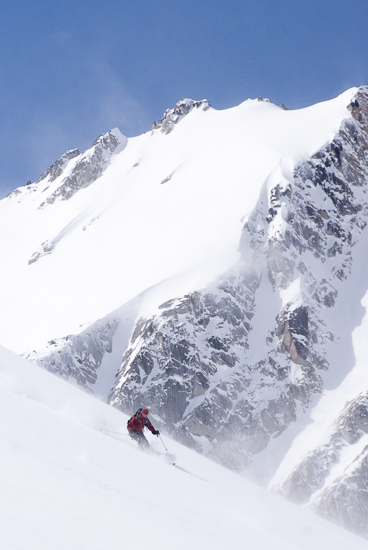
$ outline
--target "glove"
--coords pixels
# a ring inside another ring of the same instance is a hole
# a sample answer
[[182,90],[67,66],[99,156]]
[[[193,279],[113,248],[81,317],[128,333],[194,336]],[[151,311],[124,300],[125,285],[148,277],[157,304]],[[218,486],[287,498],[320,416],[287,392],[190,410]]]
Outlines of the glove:
[[159,430],[155,430],[151,433],[153,433],[153,435],[157,435],[157,437],[160,433]]

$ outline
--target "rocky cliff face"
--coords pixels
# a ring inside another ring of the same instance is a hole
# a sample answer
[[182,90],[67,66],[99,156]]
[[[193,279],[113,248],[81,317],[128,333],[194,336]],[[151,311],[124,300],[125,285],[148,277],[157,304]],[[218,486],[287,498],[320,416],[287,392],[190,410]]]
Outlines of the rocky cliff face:
[[[282,167],[266,182],[263,196],[244,228],[241,245],[243,260],[216,285],[162,305],[158,314],[148,319],[139,319],[110,398],[112,404],[128,412],[143,402],[148,403],[156,418],[174,436],[226,465],[238,469],[251,465],[257,454],[266,449],[268,444],[302,417],[323,390],[325,372],[335,367],[327,359],[335,337],[324,320],[326,308],[332,311],[352,268],[352,252],[368,222],[367,184],[368,180],[368,89],[362,88],[349,108],[353,116],[346,120],[334,140],[290,174]],[[339,428],[324,445],[311,452],[285,481],[280,490],[295,501],[305,502],[322,487],[330,471],[331,464],[337,461],[342,448],[353,443],[362,431],[366,433],[366,415],[361,404],[353,403],[337,423]],[[321,514],[333,519],[338,509],[342,524],[366,534],[368,508],[365,483],[366,453],[365,448],[349,471],[327,486],[313,505]],[[259,326],[256,313],[263,294],[272,299],[268,326]],[[345,508],[346,498],[350,501],[348,513]]]
[[82,331],[77,335],[71,334],[65,337],[49,341],[47,345],[44,349],[27,353],[25,357],[30,360],[36,361],[42,367],[66,380],[74,382],[81,386],[90,393],[93,393],[93,389],[97,379],[97,370],[101,365],[104,355],[112,352],[112,339],[121,319],[112,316],[111,318],[99,321]]
[[[368,87],[358,91],[337,136],[311,158],[298,166],[291,166],[285,158],[265,182],[259,201],[244,226],[240,244],[241,260],[209,286],[183,296],[176,296],[162,304],[154,316],[137,319],[108,400],[112,405],[128,413],[145,404],[149,407],[157,425],[181,441],[227,466],[241,471],[250,467],[286,434],[300,430],[325,388],[328,375],[336,369],[331,353],[337,338],[331,320],[351,274],[355,247],[359,243],[368,222]],[[294,502],[307,503],[321,514],[362,534],[368,535],[367,443],[367,395],[361,394],[336,413],[336,421],[325,436],[283,476],[276,489]],[[103,320],[82,333],[49,344],[48,350],[32,354],[45,367],[64,376],[71,376],[91,391],[104,355],[111,350],[111,339],[122,319]],[[153,128],[167,134],[193,108],[209,108],[208,103],[183,100]],[[76,156],[74,168],[61,187],[45,201],[44,206],[59,198],[64,199],[85,183],[79,179],[81,171],[93,179],[101,168],[91,174],[84,172]],[[352,447],[361,445],[343,471],[334,469]],[[346,347],[354,326],[346,322]],[[119,146],[110,136],[105,151]]]
[[367,499],[368,487],[367,483],[368,451],[367,439],[368,429],[368,395],[361,394],[345,406],[328,433],[323,440],[308,452],[299,462],[278,488],[279,492],[294,502],[300,504],[308,504],[314,510],[327,519],[354,531],[360,535],[367,536],[368,503]]

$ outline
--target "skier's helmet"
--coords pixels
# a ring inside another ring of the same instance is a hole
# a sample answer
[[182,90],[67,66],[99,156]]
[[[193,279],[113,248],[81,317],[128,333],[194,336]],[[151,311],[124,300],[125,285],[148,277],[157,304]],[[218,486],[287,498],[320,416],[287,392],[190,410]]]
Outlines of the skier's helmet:
[[148,409],[147,408],[143,408],[141,412],[143,413],[141,414],[148,415]]

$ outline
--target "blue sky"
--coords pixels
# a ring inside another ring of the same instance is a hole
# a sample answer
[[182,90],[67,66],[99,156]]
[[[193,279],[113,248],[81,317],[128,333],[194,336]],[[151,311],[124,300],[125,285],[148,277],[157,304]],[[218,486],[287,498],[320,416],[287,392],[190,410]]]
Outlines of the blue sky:
[[34,180],[68,149],[77,147],[83,151],[101,134],[117,126],[128,137],[150,130],[152,122],[160,119],[164,111],[183,98],[208,99],[215,108],[222,109],[236,105],[250,97],[267,97],[276,104],[283,103],[292,110],[334,97],[351,87],[368,83],[368,0],[241,0],[237,1],[211,0],[115,0],[103,1],[3,0],[0,27],[0,117],[2,130],[0,136],[0,198],[18,186]]

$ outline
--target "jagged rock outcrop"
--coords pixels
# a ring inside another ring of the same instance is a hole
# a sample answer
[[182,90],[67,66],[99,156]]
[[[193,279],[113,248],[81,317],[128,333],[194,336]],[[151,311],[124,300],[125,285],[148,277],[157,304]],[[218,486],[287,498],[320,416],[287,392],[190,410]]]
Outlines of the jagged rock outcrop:
[[195,101],[191,99],[183,99],[177,103],[173,109],[167,109],[164,114],[162,118],[158,123],[154,122],[152,125],[152,130],[156,130],[158,129],[164,134],[168,134],[174,129],[175,125],[179,123],[185,116],[195,108],[200,108],[205,111],[211,107],[207,100]]
[[41,244],[41,245],[37,251],[33,253],[31,258],[28,261],[28,265],[30,265],[35,262],[41,257],[51,253],[55,248],[55,242],[46,241]]
[[79,156],[80,154],[79,149],[72,149],[63,154],[60,158],[56,161],[33,183],[29,180],[26,185],[18,188],[11,192],[7,197],[11,199],[20,196],[25,193],[35,192],[37,188],[38,184],[46,180],[51,183],[57,179],[66,169],[70,161]]
[[56,180],[63,172],[65,168],[69,161],[80,155],[79,149],[73,149],[68,151],[63,155],[45,171],[35,183],[36,185],[47,178],[50,183]]
[[[101,176],[109,165],[111,161],[112,156],[122,151],[127,146],[127,138],[116,128],[104,134],[101,134],[85,152],[81,154],[78,149],[73,149],[67,152],[63,155],[44,172],[37,181],[33,183],[29,182],[24,186],[17,189],[8,195],[8,198],[13,199],[27,193],[35,192],[40,185],[44,185],[43,191],[47,198],[40,204],[39,208],[43,208],[48,205],[52,204],[57,200],[68,200],[78,191],[89,186]],[[55,188],[49,188],[49,186],[65,174],[65,176]]]
[[[68,200],[79,190],[89,186],[100,177],[110,163],[112,155],[122,151],[125,147],[127,143],[127,139],[117,128],[99,136],[88,150],[77,158],[71,172],[63,180],[56,190],[49,195],[46,200],[41,203],[40,208],[52,204],[57,200]],[[61,158],[40,178],[39,182],[48,176],[50,182],[54,181],[56,177],[60,176],[64,165]]]
[[34,361],[47,370],[69,381],[73,380],[87,391],[93,394],[93,388],[97,378],[97,369],[100,367],[105,354],[112,352],[112,339],[120,321],[118,318],[109,318],[109,319],[98,321],[84,330],[79,334],[71,334],[65,337],[49,341],[47,345],[44,349],[24,354],[27,359]]

